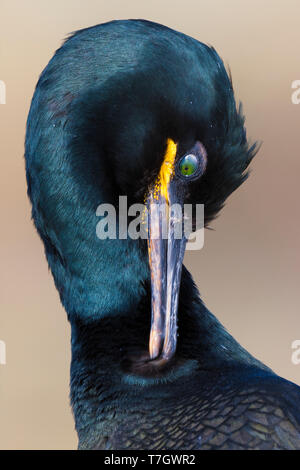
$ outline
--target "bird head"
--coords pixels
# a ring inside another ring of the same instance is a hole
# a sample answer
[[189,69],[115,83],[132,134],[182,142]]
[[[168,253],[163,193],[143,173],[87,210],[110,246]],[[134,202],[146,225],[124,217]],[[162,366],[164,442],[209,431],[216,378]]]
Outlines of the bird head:
[[[27,176],[35,223],[45,244],[47,257],[63,302],[70,316],[80,316],[86,321],[94,321],[109,315],[126,313],[135,307],[143,292],[143,282],[151,278],[151,327],[149,345],[149,360],[164,363],[175,355],[177,330],[176,321],[180,280],[186,237],[175,239],[173,205],[183,208],[185,204],[203,204],[205,225],[215,217],[227,198],[247,177],[246,170],[255,153],[255,146],[248,145],[241,108],[237,108],[231,81],[220,58],[214,49],[187,36],[160,25],[143,21],[133,20],[109,23],[75,33],[55,55],[42,74],[34,96],[28,121],[26,144]],[[95,209],[100,202],[118,204],[119,195],[127,195],[129,205],[143,202],[147,209],[147,240],[141,243],[135,240],[97,240],[95,233]],[[163,237],[163,222],[168,236]],[[192,216],[194,229],[197,223]]]

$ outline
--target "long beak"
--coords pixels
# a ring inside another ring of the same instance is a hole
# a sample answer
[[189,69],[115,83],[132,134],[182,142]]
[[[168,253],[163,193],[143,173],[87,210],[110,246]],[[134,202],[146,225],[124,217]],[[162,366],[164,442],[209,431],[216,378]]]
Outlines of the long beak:
[[152,313],[149,346],[150,359],[162,359],[164,363],[168,361],[175,355],[177,340],[177,322],[178,302],[182,265],[186,243],[186,239],[183,232],[183,216],[182,212],[183,202],[183,196],[180,192],[176,180],[170,179],[163,191],[152,190],[148,198],[148,249],[151,274],[151,309]]

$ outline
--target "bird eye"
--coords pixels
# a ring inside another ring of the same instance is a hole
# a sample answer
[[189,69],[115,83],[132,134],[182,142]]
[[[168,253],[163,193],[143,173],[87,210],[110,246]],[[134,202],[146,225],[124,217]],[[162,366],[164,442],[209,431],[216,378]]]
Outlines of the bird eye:
[[193,147],[183,156],[179,160],[175,168],[175,172],[177,176],[184,180],[189,181],[193,181],[199,178],[204,173],[206,169],[207,159],[207,154],[205,148],[201,142],[197,141]]
[[194,175],[197,171],[199,164],[198,159],[195,155],[191,154],[187,154],[189,155],[184,156],[180,163],[179,168],[181,175],[186,176],[190,176]]

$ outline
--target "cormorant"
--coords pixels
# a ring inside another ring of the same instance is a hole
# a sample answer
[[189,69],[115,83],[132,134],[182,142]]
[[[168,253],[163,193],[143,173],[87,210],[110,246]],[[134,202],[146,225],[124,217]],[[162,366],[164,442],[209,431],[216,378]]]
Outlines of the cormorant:
[[[71,324],[72,346],[71,379],[71,401],[81,449],[300,449],[300,388],[277,375],[242,348],[205,307],[189,272],[182,264],[185,239],[174,239],[173,215],[166,211],[167,237],[162,237],[161,216],[151,209],[156,204],[169,210],[172,204],[205,204],[205,226],[216,216],[227,198],[247,178],[247,168],[258,148],[248,143],[242,109],[236,105],[231,81],[220,58],[214,49],[192,38],[161,25],[142,20],[114,21],[78,31],[70,37],[56,53],[40,76],[33,98],[28,119],[25,150],[28,191],[32,204],[32,217],[45,247],[45,252],[58,292]],[[129,204],[148,203],[148,231],[158,234],[148,240],[127,238],[98,239],[95,228],[100,220],[95,211],[101,202],[118,207],[119,195],[127,196]]]

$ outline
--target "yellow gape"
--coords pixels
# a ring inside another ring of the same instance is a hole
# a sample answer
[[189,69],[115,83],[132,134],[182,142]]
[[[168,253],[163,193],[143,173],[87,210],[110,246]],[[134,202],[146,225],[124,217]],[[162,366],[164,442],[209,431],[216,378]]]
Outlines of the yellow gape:
[[164,197],[167,203],[169,203],[168,190],[168,185],[172,176],[174,171],[174,167],[175,159],[177,151],[177,145],[170,137],[167,141],[167,149],[165,155],[164,160],[162,164],[154,190],[154,197],[160,195]]

